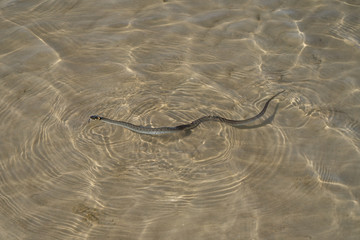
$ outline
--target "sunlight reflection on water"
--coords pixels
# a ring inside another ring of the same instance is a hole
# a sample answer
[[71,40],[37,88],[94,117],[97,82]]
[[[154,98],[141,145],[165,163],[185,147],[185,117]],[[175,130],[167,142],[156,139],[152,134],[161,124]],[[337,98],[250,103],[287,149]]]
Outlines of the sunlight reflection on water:
[[[295,238],[348,239],[359,234],[359,146],[359,47],[360,37],[359,4],[355,1],[211,1],[207,4],[191,1],[55,1],[41,3],[5,1],[1,2],[0,29],[0,102],[1,124],[0,159],[1,239],[80,239],[291,239]],[[122,128],[88,120],[90,115],[99,114],[109,118],[146,126],[174,126],[190,122],[204,115],[218,115],[232,119],[246,119],[259,112],[268,98],[281,89],[287,90],[269,105],[268,111],[261,120],[247,127],[237,128],[214,122],[203,123],[189,134],[177,134],[162,136],[145,136]]]

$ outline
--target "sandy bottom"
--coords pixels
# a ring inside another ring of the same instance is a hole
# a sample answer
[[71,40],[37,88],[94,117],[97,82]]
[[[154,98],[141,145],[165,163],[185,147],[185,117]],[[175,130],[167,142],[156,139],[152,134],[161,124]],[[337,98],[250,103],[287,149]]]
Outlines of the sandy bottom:
[[[272,0],[240,1],[236,0],[202,1],[152,0],[88,1],[20,1],[2,0],[0,7],[0,239],[207,239],[358,239],[360,235],[360,17],[360,4],[357,0],[282,1]],[[140,135],[123,128],[96,121],[87,121],[94,114],[139,125],[158,127],[184,124],[206,115],[217,115],[233,119],[244,119],[256,115],[270,97],[282,90],[286,91],[272,101],[264,117],[249,125],[237,128],[214,122],[203,123],[189,134],[180,133],[161,136]]]

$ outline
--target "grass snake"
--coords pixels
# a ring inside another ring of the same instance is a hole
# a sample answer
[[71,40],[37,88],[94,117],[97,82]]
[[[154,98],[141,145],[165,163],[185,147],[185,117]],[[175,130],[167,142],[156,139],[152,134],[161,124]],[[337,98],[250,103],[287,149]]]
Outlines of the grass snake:
[[268,99],[263,108],[257,115],[243,120],[233,120],[225,118],[218,116],[204,116],[188,124],[179,125],[174,127],[150,127],[132,124],[127,122],[114,120],[99,116],[100,115],[92,115],[89,120],[97,120],[102,121],[106,123],[115,125],[123,127],[128,129],[134,132],[142,134],[157,135],[177,132],[190,130],[196,128],[200,124],[204,122],[211,121],[221,122],[235,127],[244,125],[254,121],[258,119],[264,115],[270,102],[278,95],[285,91],[284,89],[283,91],[279,92],[273,96],[269,99]]

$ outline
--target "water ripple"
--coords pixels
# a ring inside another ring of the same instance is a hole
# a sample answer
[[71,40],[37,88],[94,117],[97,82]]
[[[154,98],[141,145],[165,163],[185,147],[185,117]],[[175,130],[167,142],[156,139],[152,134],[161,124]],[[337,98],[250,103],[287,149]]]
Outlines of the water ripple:
[[[0,214],[0,239],[40,239],[46,236],[55,239],[274,239],[349,237],[359,223],[359,132],[358,107],[359,20],[355,1],[255,1],[214,1],[204,5],[201,1],[29,1],[1,1],[0,80]],[[142,135],[99,121],[88,121],[89,116],[97,114],[110,118],[147,126],[174,126],[190,122],[205,115],[217,115],[232,119],[243,119],[256,115],[262,108],[267,99],[281,89],[287,90],[271,102],[265,116],[252,124],[237,128],[216,122],[205,122],[190,132],[157,136]]]

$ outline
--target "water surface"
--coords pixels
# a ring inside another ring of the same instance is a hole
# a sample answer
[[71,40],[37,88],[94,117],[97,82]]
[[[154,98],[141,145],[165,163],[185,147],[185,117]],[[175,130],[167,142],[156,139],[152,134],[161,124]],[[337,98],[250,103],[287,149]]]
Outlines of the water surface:
[[[15,1],[5,0],[0,3],[0,163],[0,239],[175,239],[358,239],[360,234],[360,79],[360,3],[354,0],[256,1],[175,1],[92,1]],[[190,122],[204,115],[218,115],[233,119],[244,119],[257,114],[271,96],[283,89],[287,90],[272,102],[263,118],[247,127],[237,128],[213,122],[204,123],[189,134],[154,136],[141,135],[122,128],[88,120],[90,115],[97,114],[110,118],[147,126],[174,126]]]

